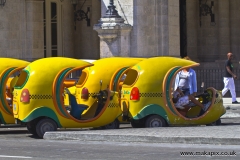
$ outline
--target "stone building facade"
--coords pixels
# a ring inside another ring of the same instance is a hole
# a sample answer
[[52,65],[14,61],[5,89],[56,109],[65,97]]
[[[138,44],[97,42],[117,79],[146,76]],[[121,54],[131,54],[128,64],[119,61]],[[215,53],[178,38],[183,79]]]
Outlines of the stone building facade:
[[6,0],[5,6],[0,6],[0,57],[10,57],[32,61],[41,58],[55,56],[61,56],[77,58],[84,58],[95,59],[99,58],[99,39],[97,33],[92,28],[93,24],[98,22],[101,16],[101,1],[97,0],[86,0],[86,2],[83,0],[79,0],[79,4],[76,6],[78,11],[83,3],[82,10],[86,10],[88,6],[90,9],[89,15],[91,22],[91,26],[88,26],[85,20],[74,22],[74,9],[71,0]]
[[[240,34],[239,28],[240,22],[240,0],[78,0],[77,10],[81,10],[87,13],[90,24],[87,23],[86,19],[79,21],[74,21],[74,8],[70,0],[6,0],[5,5],[0,7],[0,57],[12,57],[31,61],[39,58],[55,56],[62,56],[87,59],[96,59],[104,57],[115,56],[147,57],[158,56],[172,56],[179,57],[187,55],[196,61],[201,63],[201,67],[206,68],[219,68],[226,57],[226,53],[230,51],[234,53],[236,66],[239,68]],[[209,6],[214,16],[214,22],[212,22],[210,14],[199,16],[199,13],[201,4]],[[119,17],[115,18],[109,18],[106,14],[111,1],[118,12]]]

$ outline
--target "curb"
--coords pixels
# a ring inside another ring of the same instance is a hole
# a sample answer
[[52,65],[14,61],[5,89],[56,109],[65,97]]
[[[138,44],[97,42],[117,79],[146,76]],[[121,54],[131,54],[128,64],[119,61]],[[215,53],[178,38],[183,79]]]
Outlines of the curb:
[[226,126],[205,126],[175,127],[167,127],[145,128],[126,128],[103,130],[96,130],[68,131],[70,130],[51,132],[46,132],[43,138],[46,140],[69,140],[90,141],[98,141],[121,142],[134,142],[157,143],[172,143],[195,144],[203,144],[226,145],[240,145],[240,137],[239,133],[240,131],[240,127],[233,125]]
[[73,132],[62,132],[64,133],[56,132],[46,132],[44,136],[45,141],[46,140],[69,140],[90,141],[98,141],[119,142],[135,142],[156,143],[174,143],[195,144],[204,144],[225,145],[240,145],[240,138],[225,138],[205,137],[176,137],[159,137],[151,136],[131,135],[109,135],[89,134],[84,134]]

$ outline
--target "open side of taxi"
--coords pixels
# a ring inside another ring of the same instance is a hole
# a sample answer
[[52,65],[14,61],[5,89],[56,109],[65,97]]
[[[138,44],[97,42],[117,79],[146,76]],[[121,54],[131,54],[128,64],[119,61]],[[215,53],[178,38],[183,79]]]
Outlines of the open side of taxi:
[[12,102],[13,96],[12,91],[13,93],[14,86],[18,78],[18,75],[23,68],[27,65],[29,64],[29,62],[21,60],[9,58],[0,58],[0,124],[13,124],[15,123],[12,110]]
[[209,108],[203,113],[200,113],[200,107],[195,105],[184,115],[181,110],[177,109],[174,105],[172,99],[173,85],[175,80],[176,74],[180,71],[185,68],[198,66],[199,64],[195,62],[178,58],[168,57],[153,57],[140,62],[134,66],[128,71],[127,76],[122,86],[121,102],[122,116],[130,121],[133,127],[161,127],[170,125],[174,126],[175,125],[181,126],[188,125],[197,125],[219,123],[219,119],[226,111],[223,105],[221,92],[218,91],[211,87],[207,88],[206,92],[201,94],[196,97],[200,102],[206,104],[206,103],[210,104]]

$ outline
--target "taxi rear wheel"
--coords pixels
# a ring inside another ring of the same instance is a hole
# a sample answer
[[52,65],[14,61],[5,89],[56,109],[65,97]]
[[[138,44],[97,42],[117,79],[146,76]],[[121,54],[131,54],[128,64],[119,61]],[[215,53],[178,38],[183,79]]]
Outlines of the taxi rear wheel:
[[119,129],[120,124],[118,120],[117,119],[111,123],[107,125],[103,126],[103,129]]
[[57,126],[55,122],[52,120],[48,118],[43,118],[45,119],[41,119],[37,124],[36,128],[37,136],[38,134],[39,138],[43,138],[43,137],[45,133],[45,132],[50,131],[55,131],[57,130]]
[[166,126],[166,122],[161,116],[157,115],[153,115],[149,116],[146,120],[145,125],[146,128],[161,127],[165,127]]

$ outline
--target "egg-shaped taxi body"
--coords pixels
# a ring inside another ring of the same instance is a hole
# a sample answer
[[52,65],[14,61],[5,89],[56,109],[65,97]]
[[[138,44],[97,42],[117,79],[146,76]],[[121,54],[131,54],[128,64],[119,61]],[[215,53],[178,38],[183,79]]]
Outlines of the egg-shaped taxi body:
[[18,77],[18,72],[19,74],[20,70],[27,66],[29,63],[29,62],[22,60],[10,58],[0,58],[0,89],[1,87],[0,94],[0,99],[1,97],[0,104],[0,123],[5,124],[13,124],[15,123],[13,115],[12,106],[12,102],[13,94],[12,96],[13,88],[14,86]]
[[121,107],[123,110],[127,110],[126,114],[132,122],[132,126],[151,127],[157,126],[176,125],[189,125],[208,124],[218,120],[226,111],[223,106],[221,92],[218,91],[211,87],[207,89],[211,97],[207,100],[212,104],[209,108],[205,113],[200,116],[197,116],[199,111],[199,106],[194,107],[190,108],[197,111],[189,111],[188,116],[190,117],[183,116],[179,110],[175,106],[172,100],[172,93],[174,89],[174,84],[176,75],[181,69],[188,68],[198,66],[199,64],[193,61],[178,58],[170,57],[153,57],[140,62],[134,66],[129,71],[126,79],[122,87],[121,103]]

